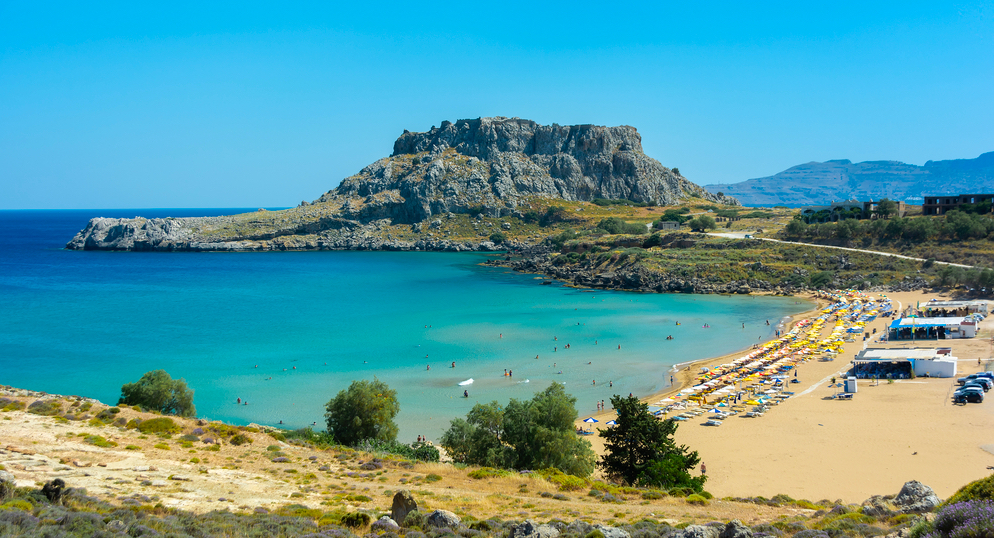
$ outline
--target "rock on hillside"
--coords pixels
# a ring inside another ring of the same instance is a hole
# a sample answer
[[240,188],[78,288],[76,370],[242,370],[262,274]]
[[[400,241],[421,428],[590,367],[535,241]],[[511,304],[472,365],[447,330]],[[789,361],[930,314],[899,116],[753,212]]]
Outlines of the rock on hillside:
[[413,240],[391,239],[390,226],[413,225],[419,234],[423,222],[435,216],[478,212],[490,217],[521,216],[518,206],[530,199],[541,198],[581,201],[603,198],[671,205],[693,197],[715,203],[738,205],[734,198],[713,194],[643,154],[638,130],[630,126],[543,126],[527,119],[495,117],[444,123],[424,133],[405,132],[395,141],[393,154],[370,165],[312,203],[283,211],[263,211],[233,216],[166,219],[94,219],[66,245],[75,250],[304,250],[308,249],[487,250],[495,246],[487,241],[455,243],[434,238],[428,232]]
[[924,195],[932,195],[991,192],[994,188],[994,152],[988,152],[975,159],[964,159],[928,162],[921,166],[895,161],[871,161],[856,163],[846,160],[834,160],[823,162],[812,162],[795,166],[771,176],[747,180],[739,183],[706,185],[707,190],[737,197],[746,206],[786,205],[790,206],[821,205],[848,199],[877,200],[884,197],[921,205]]
[[396,222],[417,222],[440,213],[466,211],[473,206],[482,206],[489,215],[496,217],[510,214],[524,197],[538,195],[574,201],[588,201],[595,198],[622,199],[664,205],[676,204],[689,197],[696,196],[712,202],[737,205],[734,199],[713,194],[684,178],[643,153],[640,134],[631,126],[606,127],[587,125],[563,126],[542,126],[533,121],[514,118],[494,117],[443,123],[424,133],[405,132],[395,143],[393,154],[370,165],[317,201],[328,201],[344,197],[364,197],[367,202],[362,211],[351,216],[358,219],[389,218]]

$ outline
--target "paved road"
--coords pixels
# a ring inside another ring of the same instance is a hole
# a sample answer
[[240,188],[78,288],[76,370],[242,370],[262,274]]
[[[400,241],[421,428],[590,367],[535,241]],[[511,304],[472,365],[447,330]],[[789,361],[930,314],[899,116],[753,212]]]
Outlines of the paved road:
[[[922,262],[926,261],[925,259],[884,252],[827,245],[805,243],[779,240],[770,238],[758,237],[751,237],[754,239],[773,242],[788,244],[848,251],[865,253],[898,258]],[[743,239],[750,232],[731,232],[723,233],[715,232],[707,234],[709,235],[721,237]],[[974,266],[939,261],[935,261],[936,264],[946,265],[965,268],[971,268]]]

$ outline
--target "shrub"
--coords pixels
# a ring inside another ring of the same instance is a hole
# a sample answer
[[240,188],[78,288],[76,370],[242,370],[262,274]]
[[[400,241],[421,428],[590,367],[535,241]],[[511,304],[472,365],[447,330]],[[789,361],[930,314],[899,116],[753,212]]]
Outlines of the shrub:
[[442,480],[442,477],[439,475],[434,473],[430,473],[424,477],[425,481],[430,483],[435,482]]
[[418,510],[414,510],[407,514],[403,522],[399,522],[402,527],[409,528],[425,529],[428,527],[427,516]]
[[994,502],[988,501],[966,501],[946,505],[937,513],[932,527],[944,538],[987,538],[994,535]]
[[352,512],[354,513],[349,513],[342,516],[341,521],[342,525],[347,527],[356,529],[364,527],[370,524],[371,518],[368,514],[361,512]]
[[629,223],[617,217],[609,217],[600,221],[597,225],[597,229],[610,234],[630,234],[635,235],[648,233],[645,225],[634,223]]
[[22,499],[14,499],[7,502],[0,506],[0,510],[19,510],[30,513],[33,509],[32,503]]
[[496,231],[489,236],[490,241],[498,245],[503,243],[507,240],[506,235],[499,231]]
[[988,500],[994,500],[994,475],[972,482],[961,488],[943,504],[948,505],[965,501]]
[[694,493],[686,497],[686,501],[688,504],[692,504],[704,506],[708,505],[709,501],[702,495]]
[[158,443],[154,445],[154,449],[155,448],[163,450],[170,450],[170,447],[165,443]]
[[38,415],[47,416],[52,416],[60,413],[62,409],[60,403],[54,400],[37,400],[28,406],[27,412]]
[[481,479],[499,477],[510,476],[511,472],[506,470],[487,467],[483,467],[467,473],[469,477],[475,479]]
[[187,387],[185,380],[181,379],[174,380],[163,370],[156,370],[144,374],[139,381],[123,385],[121,389],[121,396],[119,403],[153,410],[165,414],[173,414],[186,417],[195,416],[196,412],[193,402],[193,391]]
[[4,398],[0,398],[0,411],[4,412],[21,410],[25,408],[25,404],[21,401]]
[[140,447],[136,445],[128,444],[130,445],[126,445],[125,448],[127,450],[140,450]]
[[109,441],[101,436],[97,435],[90,435],[85,438],[84,441],[85,442],[92,445],[105,448],[114,447],[118,446],[118,443],[111,441]]
[[250,437],[240,433],[233,436],[230,440],[229,443],[235,446],[240,446],[244,444],[248,444],[253,442]]
[[147,434],[169,434],[181,432],[181,429],[171,418],[165,417],[161,417],[142,421],[136,425],[138,431]]

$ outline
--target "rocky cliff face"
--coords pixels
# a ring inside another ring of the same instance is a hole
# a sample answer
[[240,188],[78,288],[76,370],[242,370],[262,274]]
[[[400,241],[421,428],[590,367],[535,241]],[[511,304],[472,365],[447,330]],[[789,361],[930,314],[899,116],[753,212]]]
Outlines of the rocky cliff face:
[[[395,142],[393,154],[372,164],[316,200],[285,211],[253,213],[233,216],[172,219],[94,219],[66,245],[73,250],[246,250],[379,249],[484,250],[496,248],[485,239],[453,241],[437,237],[420,225],[436,216],[470,213],[493,217],[521,216],[518,206],[537,197],[575,201],[603,198],[672,205],[692,197],[709,202],[737,205],[736,199],[710,193],[642,153],[641,138],[634,127],[566,126],[542,126],[532,121],[499,117],[446,122],[423,133],[404,132]],[[391,226],[412,226],[420,236],[400,239],[391,236]]]
[[367,167],[318,200],[322,202],[345,197],[364,197],[366,205],[349,216],[361,220],[389,218],[396,222],[417,222],[440,213],[466,211],[471,207],[482,206],[489,215],[496,217],[511,214],[524,197],[538,195],[574,201],[587,201],[597,198],[622,199],[672,206],[694,195],[710,202],[738,205],[734,198],[713,194],[684,178],[643,153],[640,136],[634,127],[620,127],[540,125],[530,120],[496,117],[443,123],[427,132],[418,133],[406,132],[395,142],[393,154]]

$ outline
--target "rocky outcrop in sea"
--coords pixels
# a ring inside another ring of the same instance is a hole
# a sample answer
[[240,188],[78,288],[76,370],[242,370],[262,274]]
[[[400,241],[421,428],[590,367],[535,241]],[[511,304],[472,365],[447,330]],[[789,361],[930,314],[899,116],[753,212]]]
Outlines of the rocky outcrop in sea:
[[[492,250],[491,241],[454,241],[436,237],[421,225],[442,215],[479,214],[494,218],[524,215],[521,208],[535,199],[586,201],[603,198],[671,206],[689,198],[715,203],[738,205],[734,198],[713,194],[643,153],[640,134],[631,126],[606,127],[589,125],[543,126],[527,119],[497,117],[445,122],[425,133],[404,132],[395,142],[392,154],[371,164],[313,202],[303,202],[293,209],[217,217],[147,219],[140,217],[129,219],[95,218],[65,246],[74,250],[242,251],[265,250],[373,249],[392,250]],[[410,226],[417,239],[391,237],[390,226]]]

